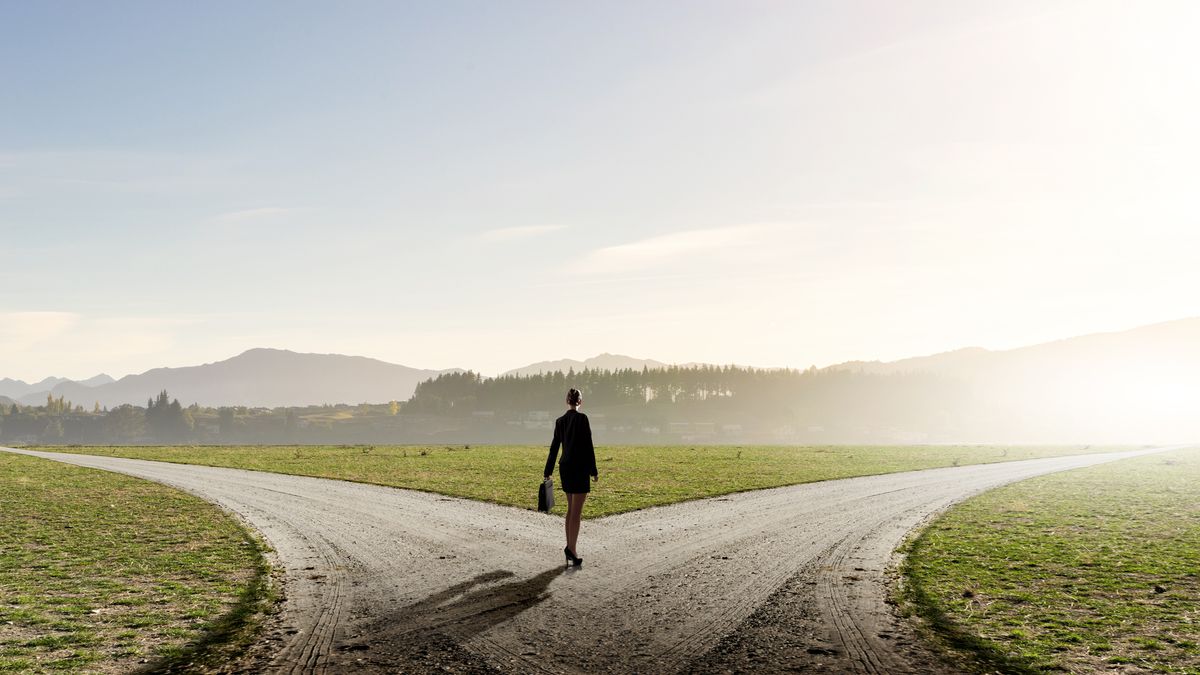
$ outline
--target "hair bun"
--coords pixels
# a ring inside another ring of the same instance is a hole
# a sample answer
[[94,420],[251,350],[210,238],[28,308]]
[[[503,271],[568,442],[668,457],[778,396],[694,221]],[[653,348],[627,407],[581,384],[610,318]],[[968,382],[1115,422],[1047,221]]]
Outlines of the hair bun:
[[578,405],[581,400],[581,392],[574,388],[570,388],[567,395],[567,400],[570,405]]

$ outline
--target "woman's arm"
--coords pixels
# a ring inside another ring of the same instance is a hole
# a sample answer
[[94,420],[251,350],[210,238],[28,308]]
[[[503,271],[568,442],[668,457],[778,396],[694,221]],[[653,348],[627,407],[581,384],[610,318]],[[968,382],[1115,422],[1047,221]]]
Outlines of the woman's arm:
[[595,453],[590,426],[590,421],[585,417],[583,418],[584,426],[584,432],[583,439],[585,443],[587,461],[590,463],[590,475],[598,480],[598,473],[596,463]]
[[548,478],[551,476],[561,443],[562,442],[559,421],[556,420],[553,437],[544,471],[544,477]]

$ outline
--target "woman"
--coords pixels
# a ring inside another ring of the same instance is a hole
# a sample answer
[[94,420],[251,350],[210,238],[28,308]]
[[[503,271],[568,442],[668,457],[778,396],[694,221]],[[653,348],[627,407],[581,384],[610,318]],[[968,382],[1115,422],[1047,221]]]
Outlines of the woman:
[[582,403],[581,393],[572,387],[568,392],[566,400],[569,410],[555,422],[554,434],[544,472],[544,478],[550,478],[561,444],[562,456],[559,463],[561,486],[567,497],[568,509],[565,521],[566,545],[564,552],[568,565],[580,566],[584,560],[576,555],[576,546],[583,506],[590,489],[589,477],[598,480],[595,456],[589,421],[586,415],[578,411]]

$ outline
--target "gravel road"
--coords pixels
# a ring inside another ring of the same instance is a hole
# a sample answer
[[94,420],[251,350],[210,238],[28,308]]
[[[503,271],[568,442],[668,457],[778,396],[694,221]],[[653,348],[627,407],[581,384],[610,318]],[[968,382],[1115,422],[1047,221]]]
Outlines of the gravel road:
[[737,494],[584,521],[579,545],[583,568],[563,568],[561,517],[424,493],[329,480],[238,470],[93,456],[13,450],[25,454],[142,477],[184,489],[234,512],[259,531],[275,549],[284,578],[286,601],[261,642],[244,661],[228,670],[281,673],[391,672],[709,672],[770,671],[896,673],[946,669],[916,643],[886,603],[888,561],[907,533],[949,505],[985,490],[1028,477],[1116,460],[1152,451],[1090,455],[940,469],[831,481]]

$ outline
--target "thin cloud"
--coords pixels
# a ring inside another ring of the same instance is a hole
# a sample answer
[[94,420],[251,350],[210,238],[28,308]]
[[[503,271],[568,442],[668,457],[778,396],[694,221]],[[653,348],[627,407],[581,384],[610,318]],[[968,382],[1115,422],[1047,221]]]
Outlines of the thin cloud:
[[597,249],[585,257],[575,269],[591,274],[629,271],[655,267],[660,268],[694,259],[735,256],[742,261],[749,259],[745,256],[747,249],[758,249],[765,254],[770,254],[772,241],[795,228],[784,224],[746,224],[734,226],[691,230],[656,236],[624,244]]
[[506,241],[533,237],[565,229],[565,225],[536,225],[534,226],[523,226],[511,227],[488,230],[478,235],[479,241],[490,242]]
[[46,311],[30,311],[0,313],[0,346],[7,354],[40,346],[46,342],[61,335],[79,323],[81,318],[79,314],[68,312]]

